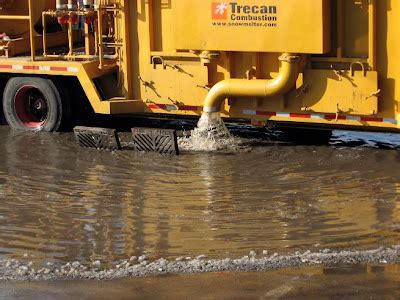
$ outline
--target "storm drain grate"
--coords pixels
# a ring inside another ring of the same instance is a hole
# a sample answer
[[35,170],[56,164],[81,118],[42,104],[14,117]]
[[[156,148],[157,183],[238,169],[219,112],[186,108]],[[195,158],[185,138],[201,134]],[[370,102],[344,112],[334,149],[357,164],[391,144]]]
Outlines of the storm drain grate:
[[134,150],[140,152],[155,152],[163,154],[175,155],[179,155],[179,151],[177,141],[177,135],[175,130],[163,129],[139,128],[133,128],[132,131]]
[[121,150],[121,145],[117,133],[115,129],[95,128],[78,126],[74,128],[74,133],[77,141],[81,147],[86,148],[94,148],[100,150],[107,150],[112,151],[117,150]]

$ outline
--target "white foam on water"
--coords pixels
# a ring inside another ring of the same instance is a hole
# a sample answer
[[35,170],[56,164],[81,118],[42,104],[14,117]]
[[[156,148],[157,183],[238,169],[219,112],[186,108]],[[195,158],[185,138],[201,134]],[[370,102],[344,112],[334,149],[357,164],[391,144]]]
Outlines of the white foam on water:
[[203,113],[195,129],[191,131],[191,135],[188,137],[180,138],[178,141],[180,150],[189,151],[205,151],[203,152],[211,151],[226,150],[235,151],[239,150],[240,139],[233,136],[226,127],[219,113]]

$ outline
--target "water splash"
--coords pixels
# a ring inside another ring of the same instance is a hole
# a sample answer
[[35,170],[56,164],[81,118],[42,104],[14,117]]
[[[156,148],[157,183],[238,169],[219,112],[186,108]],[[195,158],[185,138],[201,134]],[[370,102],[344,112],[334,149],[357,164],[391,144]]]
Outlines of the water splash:
[[180,149],[188,151],[211,151],[224,150],[237,151],[239,148],[240,142],[239,138],[232,136],[221,117],[219,113],[203,113],[195,129],[191,133],[190,137],[181,138],[178,140]]

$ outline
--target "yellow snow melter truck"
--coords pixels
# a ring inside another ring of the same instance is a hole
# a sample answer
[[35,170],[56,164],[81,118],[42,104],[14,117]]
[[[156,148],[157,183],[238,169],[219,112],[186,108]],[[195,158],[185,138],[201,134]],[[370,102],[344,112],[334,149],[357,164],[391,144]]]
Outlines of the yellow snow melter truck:
[[203,113],[218,112],[226,119],[247,119],[258,125],[269,124],[286,125],[301,128],[337,128],[386,131],[400,131],[400,1],[391,0],[125,0],[72,1],[39,0],[0,0],[0,84],[2,99],[2,113],[11,128],[41,131],[56,131],[74,119],[79,108],[87,105],[97,114],[158,116],[199,116]]

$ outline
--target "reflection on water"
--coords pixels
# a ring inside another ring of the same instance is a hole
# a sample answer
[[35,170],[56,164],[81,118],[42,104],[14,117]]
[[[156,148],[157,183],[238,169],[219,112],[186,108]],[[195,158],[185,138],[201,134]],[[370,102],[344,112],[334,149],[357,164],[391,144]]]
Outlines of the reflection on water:
[[346,147],[286,146],[272,143],[267,147],[254,146],[235,153],[188,153],[176,158],[151,155],[138,155],[131,152],[110,153],[79,149],[76,145],[72,134],[33,134],[10,132],[5,126],[0,129],[0,256],[20,258],[25,252],[37,259],[50,259],[65,261],[99,259],[110,261],[149,251],[158,256],[169,257],[205,254],[211,256],[241,255],[251,250],[266,250],[283,253],[303,249],[340,248],[374,248],[398,243],[400,234],[400,152],[396,150],[383,150],[370,147]]

